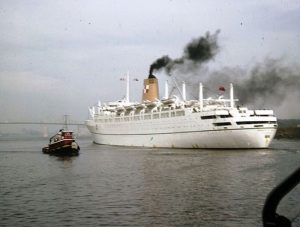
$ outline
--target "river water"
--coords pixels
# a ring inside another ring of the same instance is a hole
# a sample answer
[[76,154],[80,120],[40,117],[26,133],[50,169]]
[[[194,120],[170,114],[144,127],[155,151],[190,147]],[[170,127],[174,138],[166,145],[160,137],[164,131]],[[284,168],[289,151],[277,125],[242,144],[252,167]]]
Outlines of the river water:
[[[79,157],[66,158],[44,155],[40,149],[47,143],[47,139],[21,140],[12,139],[8,140],[1,139],[0,144],[0,226],[262,226],[261,213],[265,199],[270,190],[292,172],[300,166],[300,141],[274,140],[271,149],[247,150],[212,150],[135,148],[106,146],[93,144],[90,139],[78,139],[81,149]],[[300,226],[299,216],[300,210],[300,187],[299,185],[282,201],[277,212],[293,220],[293,226]]]

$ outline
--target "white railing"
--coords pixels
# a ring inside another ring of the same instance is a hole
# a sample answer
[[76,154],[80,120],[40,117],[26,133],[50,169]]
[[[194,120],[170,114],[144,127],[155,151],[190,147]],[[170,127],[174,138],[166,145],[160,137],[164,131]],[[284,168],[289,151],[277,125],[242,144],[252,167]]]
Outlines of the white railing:
[[181,109],[177,110],[165,111],[149,113],[132,115],[116,116],[109,116],[105,115],[99,116],[94,120],[97,122],[105,123],[120,122],[138,121],[143,120],[150,120],[154,119],[169,118],[174,117],[185,116],[185,110],[182,110]]

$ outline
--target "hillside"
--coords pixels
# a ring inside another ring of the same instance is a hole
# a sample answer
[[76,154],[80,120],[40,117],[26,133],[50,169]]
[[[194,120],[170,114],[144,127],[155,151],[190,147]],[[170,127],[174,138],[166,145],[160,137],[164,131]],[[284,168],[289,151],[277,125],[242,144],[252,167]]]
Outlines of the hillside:
[[276,139],[300,139],[300,119],[278,119],[278,128],[277,132],[275,136]]

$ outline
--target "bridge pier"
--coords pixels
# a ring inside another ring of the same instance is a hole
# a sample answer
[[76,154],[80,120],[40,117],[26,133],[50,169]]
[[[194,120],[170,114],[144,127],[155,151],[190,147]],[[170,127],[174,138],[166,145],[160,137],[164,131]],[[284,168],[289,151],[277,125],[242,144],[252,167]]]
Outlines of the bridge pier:
[[46,124],[44,124],[43,127],[43,137],[46,138],[49,136],[48,133],[48,128]]

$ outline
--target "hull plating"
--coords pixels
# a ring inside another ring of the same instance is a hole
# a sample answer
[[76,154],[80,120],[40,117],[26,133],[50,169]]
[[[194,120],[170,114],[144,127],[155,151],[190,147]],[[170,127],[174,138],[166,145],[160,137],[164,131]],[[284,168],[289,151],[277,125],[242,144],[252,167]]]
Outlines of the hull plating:
[[256,129],[252,128],[250,129],[239,129],[225,130],[203,131],[186,132],[147,134],[139,135],[129,134],[131,135],[121,134],[107,134],[93,133],[95,143],[100,144],[127,146],[157,147],[182,148],[223,148],[227,149],[246,148],[246,149],[253,148],[268,148],[277,130],[273,128]]

